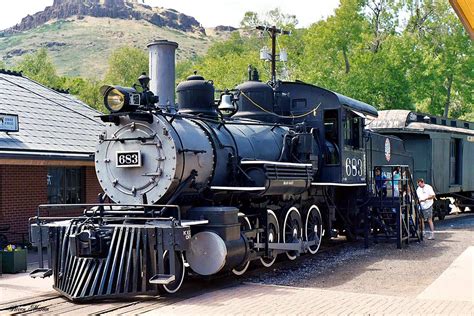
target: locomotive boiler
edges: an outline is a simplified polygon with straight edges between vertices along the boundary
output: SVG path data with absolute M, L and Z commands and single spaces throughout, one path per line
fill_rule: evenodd
M 149 45 L 151 81 L 145 74 L 139 78 L 140 85 L 135 87 L 105 86 L 101 88 L 105 104 L 110 113 L 100 116 L 106 127 L 98 137 L 98 143 L 94 157 L 97 177 L 104 191 L 97 205 L 86 205 L 83 216 L 71 218 L 52 218 L 36 217 L 32 226 L 48 239 L 50 266 L 32 272 L 32 276 L 53 276 L 55 289 L 72 300 L 178 292 L 187 272 L 205 276 L 228 272 L 243 275 L 253 260 L 270 267 L 280 253 L 293 260 L 303 253 L 316 254 L 323 239 L 339 233 L 353 239 L 358 235 L 361 222 L 359 207 L 362 199 L 367 196 L 370 171 L 377 159 L 370 154 L 368 144 L 383 144 L 390 152 L 390 163 L 411 164 L 411 156 L 405 153 L 401 139 L 364 132 L 365 118 L 378 115 L 372 106 L 316 86 L 300 82 L 260 82 L 256 68 L 249 67 L 249 80 L 229 91 L 223 91 L 216 102 L 213 82 L 195 73 L 175 87 L 175 51 L 178 44 L 167 41 L 157 41 Z M 39 208 L 64 208 L 64 205 L 46 205 Z

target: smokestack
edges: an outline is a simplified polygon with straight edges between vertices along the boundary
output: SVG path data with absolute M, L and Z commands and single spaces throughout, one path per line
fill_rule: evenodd
M 158 105 L 161 109 L 174 108 L 175 104 L 175 52 L 178 46 L 177 43 L 165 40 L 159 40 L 148 44 L 149 54 L 149 75 L 151 79 L 150 84 L 150 90 L 159 97 Z

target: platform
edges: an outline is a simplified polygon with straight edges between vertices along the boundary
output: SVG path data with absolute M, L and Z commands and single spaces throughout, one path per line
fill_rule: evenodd
M 474 215 L 457 216 L 443 222 L 437 222 L 436 240 L 413 244 L 401 251 L 383 244 L 366 250 L 360 245 L 354 245 L 349 252 L 336 250 L 331 254 L 324 252 L 290 262 L 283 259 L 270 269 L 254 270 L 254 274 L 261 275 L 267 284 L 281 284 L 292 285 L 287 280 L 305 280 L 309 282 L 295 282 L 299 287 L 255 284 L 260 278 L 247 277 L 245 284 L 233 277 L 210 282 L 188 279 L 186 288 L 175 296 L 165 297 L 145 297 L 123 300 L 114 300 L 84 304 L 75 304 L 58 295 L 52 288 L 52 278 L 31 280 L 27 273 L 12 275 L 4 274 L 0 279 L 0 314 L 26 313 L 41 314 L 107 314 L 212 315 L 259 314 L 272 315 L 279 314 L 326 315 L 371 314 L 405 314 L 474 315 Z M 30 261 L 29 270 L 36 268 L 37 258 L 33 252 L 29 257 Z M 324 269 L 319 269 L 323 263 L 328 263 Z M 333 255 L 337 257 L 336 262 L 330 259 Z M 297 272 L 290 266 L 297 267 Z

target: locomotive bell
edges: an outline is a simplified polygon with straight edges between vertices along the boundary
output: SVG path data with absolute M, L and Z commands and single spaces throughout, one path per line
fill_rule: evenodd
M 219 112 L 225 116 L 232 116 L 237 110 L 233 97 L 233 95 L 229 93 L 225 93 L 221 95 L 220 102 L 218 108 Z

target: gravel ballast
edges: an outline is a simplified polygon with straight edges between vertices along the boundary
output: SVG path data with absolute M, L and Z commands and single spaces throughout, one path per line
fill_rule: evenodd
M 279 255 L 280 260 L 268 269 L 259 269 L 248 272 L 242 280 L 246 282 L 302 287 L 317 288 L 355 292 L 397 296 L 410 298 L 415 297 L 434 281 L 467 247 L 474 245 L 474 213 L 447 217 L 444 221 L 435 221 L 435 240 L 426 240 L 422 243 L 414 242 L 404 249 L 397 249 L 395 243 L 385 243 L 371 244 L 369 248 L 365 249 L 362 241 L 349 243 L 338 240 L 328 245 L 315 255 L 305 255 L 293 261 L 286 260 L 284 254 Z

